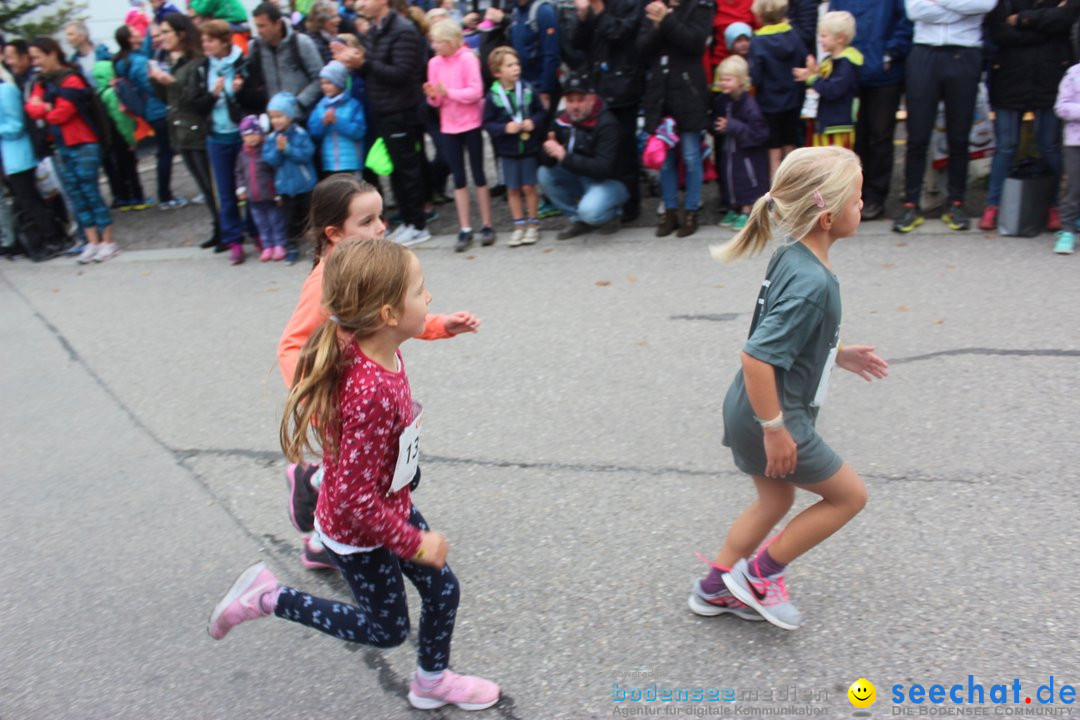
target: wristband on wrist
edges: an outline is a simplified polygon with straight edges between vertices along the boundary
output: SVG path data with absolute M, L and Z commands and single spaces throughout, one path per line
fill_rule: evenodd
M 414 560 L 420 560 L 424 558 L 425 552 L 421 546 L 413 557 Z
M 781 411 L 776 417 L 770 420 L 765 420 L 756 416 L 755 419 L 759 424 L 763 430 L 778 428 L 784 426 L 783 412 Z

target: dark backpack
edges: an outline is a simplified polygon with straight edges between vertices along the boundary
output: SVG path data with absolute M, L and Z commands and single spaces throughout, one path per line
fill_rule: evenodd
M 128 78 L 126 70 L 130 69 L 130 59 L 123 70 L 114 64 L 116 71 L 116 78 L 114 89 L 120 102 L 127 113 L 140 118 L 146 118 L 147 98 L 136 84 Z
M 44 82 L 45 101 L 54 105 L 57 98 L 62 98 L 72 103 L 82 119 L 94 133 L 103 149 L 107 149 L 112 144 L 111 129 L 111 123 L 108 118 L 106 110 L 97 94 L 92 88 L 90 84 L 81 73 L 77 73 L 83 80 L 85 87 L 79 89 L 62 87 L 59 82 Z M 54 126 L 54 132 L 59 138 L 59 129 Z

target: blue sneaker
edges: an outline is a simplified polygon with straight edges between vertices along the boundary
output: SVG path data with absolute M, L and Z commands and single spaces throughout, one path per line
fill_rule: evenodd
M 1074 254 L 1076 242 L 1076 237 L 1074 233 L 1066 230 L 1061 230 L 1056 233 L 1056 242 L 1054 246 L 1054 251 L 1056 254 L 1069 255 Z

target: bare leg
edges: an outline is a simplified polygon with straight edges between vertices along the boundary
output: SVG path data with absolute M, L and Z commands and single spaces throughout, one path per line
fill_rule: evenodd
M 512 216 L 515 220 L 524 218 L 523 211 L 521 190 L 519 189 L 507 188 L 507 196 Z
M 769 173 L 770 181 L 774 178 L 782 158 L 782 150 L 779 148 L 768 148 L 769 162 Z
M 491 197 L 489 187 L 485 185 L 476 187 L 477 197 L 477 202 L 481 216 L 482 226 L 490 227 L 492 225 L 491 208 Z
M 470 216 L 469 195 L 467 187 L 454 190 L 454 197 L 460 228 L 464 228 L 471 227 L 470 222 Z
M 98 231 L 96 227 L 86 226 L 84 231 L 88 244 L 93 245 L 98 245 L 101 241 Z
M 110 224 L 104 229 L 103 234 L 103 243 L 113 243 L 112 234 L 113 226 Z
M 784 480 L 759 476 L 752 476 L 759 496 L 735 521 L 730 528 L 723 547 L 715 560 L 716 564 L 729 569 L 741 558 L 748 558 L 765 539 L 769 532 L 787 513 L 793 504 L 795 485 Z
M 769 554 L 774 560 L 785 565 L 819 544 L 843 526 L 862 510 L 866 503 L 868 495 L 865 484 L 851 466 L 845 463 L 836 474 L 824 481 L 818 483 L 797 485 L 798 487 L 821 496 L 821 500 L 801 512 L 791 520 L 781 534 L 769 547 Z
M 528 218 L 533 219 L 538 218 L 539 196 L 535 185 L 525 185 L 522 189 L 525 197 L 528 215 Z

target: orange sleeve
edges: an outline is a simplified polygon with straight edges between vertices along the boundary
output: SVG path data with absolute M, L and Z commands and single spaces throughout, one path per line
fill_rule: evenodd
M 322 305 L 322 287 L 324 263 L 320 262 L 311 272 L 303 285 L 299 300 L 279 340 L 277 351 L 279 366 L 286 387 L 291 389 L 300 351 L 304 344 L 314 331 L 327 319 L 328 315 Z
M 444 315 L 436 315 L 428 314 L 425 319 L 425 324 L 423 332 L 417 338 L 424 340 L 431 340 L 444 339 L 454 337 L 446 329 L 446 321 Z

